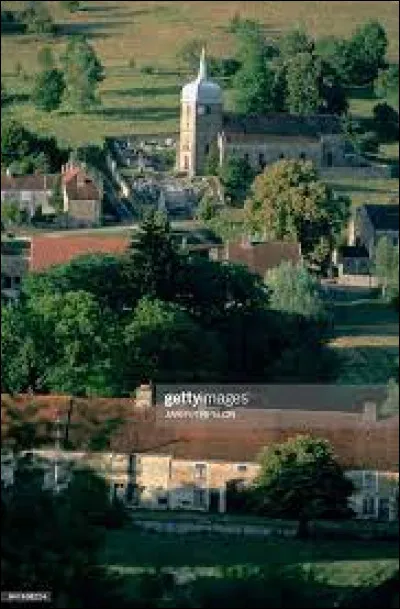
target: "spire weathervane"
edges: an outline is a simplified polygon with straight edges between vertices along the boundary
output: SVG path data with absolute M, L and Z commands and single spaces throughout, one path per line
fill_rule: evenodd
M 202 50 L 200 60 L 199 72 L 198 76 L 198 80 L 206 80 L 207 78 L 207 68 L 206 64 L 205 47 L 203 47 Z

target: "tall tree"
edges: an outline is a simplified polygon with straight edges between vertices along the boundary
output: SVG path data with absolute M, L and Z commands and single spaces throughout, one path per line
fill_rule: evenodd
M 55 69 L 41 71 L 35 78 L 34 87 L 32 97 L 34 103 L 37 108 L 46 112 L 52 112 L 60 107 L 65 87 L 64 75 L 60 70 Z
M 66 95 L 70 105 L 77 110 L 84 111 L 88 109 L 98 102 L 96 91 L 97 86 L 104 78 L 104 69 L 92 46 L 87 41 L 83 36 L 76 36 L 71 38 L 67 45 L 62 61 L 66 84 Z
M 398 304 L 399 294 L 399 248 L 394 245 L 388 237 L 384 237 L 379 240 L 374 253 L 374 271 L 381 285 L 383 297 Z
M 352 511 L 347 504 L 353 489 L 353 483 L 346 478 L 343 470 L 335 458 L 332 448 L 325 440 L 312 438 L 308 436 L 298 436 L 281 444 L 272 445 L 264 450 L 260 456 L 260 472 L 254 483 L 256 502 L 259 511 L 270 516 L 295 519 L 299 521 L 299 536 L 306 536 L 308 522 L 313 519 L 322 518 L 335 519 L 352 516 Z
M 330 188 L 318 179 L 316 170 L 310 161 L 300 161 L 282 160 L 269 167 L 255 179 L 245 208 L 246 224 L 249 230 L 262 234 L 267 238 L 282 240 L 294 240 L 301 244 L 303 253 L 309 261 L 321 266 L 329 257 L 329 253 L 349 216 L 349 202 L 347 198 L 335 196 Z
M 285 59 L 295 56 L 301 53 L 311 54 L 314 49 L 314 42 L 303 29 L 294 29 L 283 35 L 280 40 L 279 47 L 280 55 Z
M 320 67 L 314 56 L 310 53 L 298 53 L 287 60 L 287 70 L 286 74 L 287 84 L 287 108 L 292 114 L 308 115 L 317 113 L 321 105 L 320 86 L 319 88 Z
M 235 206 L 236 205 L 242 206 L 249 191 L 250 186 L 254 178 L 255 173 L 247 160 L 236 156 L 231 156 L 224 162 L 219 171 L 220 179 L 224 189 L 224 195 L 227 202 Z

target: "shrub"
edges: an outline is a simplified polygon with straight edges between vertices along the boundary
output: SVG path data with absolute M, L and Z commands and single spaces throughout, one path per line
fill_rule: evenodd
M 154 66 L 150 65 L 144 65 L 140 68 L 140 72 L 147 75 L 151 75 L 155 74 L 156 70 Z

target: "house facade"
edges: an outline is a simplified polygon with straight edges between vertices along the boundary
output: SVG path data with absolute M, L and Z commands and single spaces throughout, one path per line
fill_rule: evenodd
M 369 204 L 358 207 L 354 217 L 350 223 L 349 234 L 349 245 L 356 245 L 363 246 L 367 249 L 370 259 L 373 260 L 375 248 L 379 240 L 384 237 L 388 238 L 394 246 L 398 247 L 399 243 L 399 208 L 398 204 L 376 205 Z
M 97 227 L 101 225 L 102 213 L 103 187 L 91 177 L 85 168 L 70 161 L 67 165 L 62 167 L 62 185 L 63 209 L 65 216 L 66 226 L 69 228 L 74 228 Z
M 2 204 L 7 202 L 18 203 L 19 209 L 27 213 L 28 218 L 32 218 L 40 209 L 41 214 L 48 215 L 55 214 L 55 210 L 51 203 L 51 198 L 58 179 L 56 175 L 47 175 L 35 174 L 23 176 L 18 176 L 1 174 L 1 200 Z
M 124 417 L 125 422 L 111 442 L 108 451 L 95 453 L 83 449 L 84 437 L 74 438 L 72 427 L 69 437 L 72 449 L 67 452 L 46 448 L 34 452 L 48 461 L 45 485 L 54 486 L 54 463 L 58 466 L 57 484 L 68 484 L 68 468 L 88 465 L 103 475 L 109 484 L 110 496 L 117 496 L 132 508 L 196 510 L 225 513 L 230 511 L 229 490 L 234 485 L 249 485 L 258 473 L 258 455 L 263 448 L 299 435 L 310 435 L 328 440 L 333 448 L 337 458 L 355 485 L 355 491 L 350 500 L 358 518 L 392 520 L 397 517 L 398 503 L 398 440 L 399 418 L 395 417 L 381 421 L 376 419 L 376 407 L 369 403 L 365 407 L 352 412 L 326 411 L 244 409 L 238 413 L 239 420 L 193 421 L 175 421 L 166 423 L 153 403 L 151 389 L 145 385 L 136 399 L 123 399 L 73 400 L 66 397 L 49 396 L 36 399 L 51 421 L 57 416 L 75 423 L 84 422 L 86 408 L 93 425 L 93 414 L 99 420 L 107 420 L 112 412 Z M 23 408 L 30 396 L 15 398 L 3 396 L 2 438 L 7 435 L 7 423 L 4 405 L 12 398 L 14 406 Z M 5 456 L 1 476 L 12 484 L 12 458 Z

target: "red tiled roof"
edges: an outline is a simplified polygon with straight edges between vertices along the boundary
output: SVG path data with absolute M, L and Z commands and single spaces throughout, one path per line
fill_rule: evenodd
M 62 178 L 64 183 L 67 195 L 70 200 L 98 200 L 100 197 L 100 191 L 90 176 L 81 169 L 76 167 L 69 168 L 64 174 Z
M 46 189 L 52 189 L 55 185 L 58 175 L 48 175 L 34 174 L 22 176 L 11 176 L 3 174 L 1 176 L 1 190 L 4 191 L 43 191 Z
M 246 244 L 242 242 L 228 243 L 225 252 L 225 258 L 231 262 L 244 264 L 253 272 L 259 274 L 263 279 L 267 271 L 278 266 L 282 261 L 290 261 L 297 265 L 301 260 L 300 244 L 279 241 L 271 242 L 252 244 Z
M 74 398 L 72 411 L 70 440 L 74 449 L 85 450 L 89 436 L 97 426 L 113 417 L 121 417 L 125 422 L 115 433 L 109 446 L 113 451 L 123 453 L 140 453 L 167 454 L 177 458 L 192 460 L 222 460 L 230 462 L 254 462 L 262 449 L 270 444 L 284 441 L 299 434 L 306 434 L 325 439 L 330 442 L 339 461 L 347 468 L 360 468 L 393 471 L 398 471 L 399 457 L 399 416 L 387 420 L 375 422 L 366 420 L 361 413 L 351 412 L 269 411 L 257 409 L 239 411 L 237 420 L 216 420 L 212 422 L 191 421 L 185 422 L 164 422 L 156 408 L 138 409 L 132 399 L 92 399 Z M 70 403 L 70 397 L 49 396 L 33 398 L 25 395 L 17 397 L 2 396 L 2 438 L 7 438 L 7 409 L 3 407 L 8 403 L 24 410 L 32 401 L 41 407 L 35 419 L 54 421 L 56 416 L 66 416 Z
M 45 236 L 33 236 L 31 240 L 31 248 L 30 271 L 42 271 L 54 265 L 67 263 L 76 257 L 81 255 L 102 253 L 117 254 L 121 254 L 125 252 L 129 245 L 129 238 L 114 236 L 54 236 L 49 235 Z

